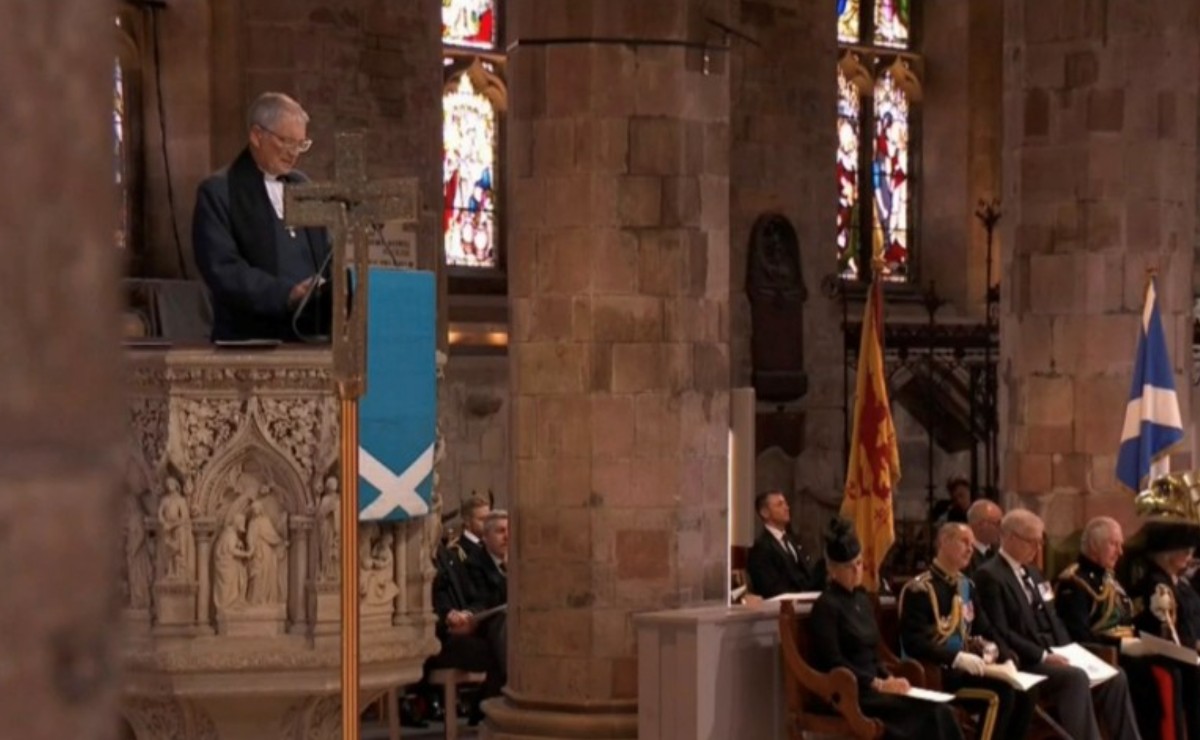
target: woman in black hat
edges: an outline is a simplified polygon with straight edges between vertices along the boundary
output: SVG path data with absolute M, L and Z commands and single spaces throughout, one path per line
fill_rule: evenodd
M 834 517 L 826 534 L 825 556 L 828 575 L 827 588 L 814 604 L 809 621 L 812 666 L 825 673 L 841 666 L 848 669 L 858 678 L 860 704 L 864 713 L 883 722 L 886 729 L 885 738 L 912 739 L 962 740 L 963 735 L 949 706 L 903 696 L 909 687 L 907 680 L 888 675 L 878 656 L 878 646 L 881 639 L 870 600 L 862 587 L 863 567 L 861 547 L 850 522 Z

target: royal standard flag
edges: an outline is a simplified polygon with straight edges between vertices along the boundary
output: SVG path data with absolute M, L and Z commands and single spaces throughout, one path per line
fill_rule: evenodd
M 1130 490 L 1139 491 L 1143 480 L 1150 472 L 1152 464 L 1167 454 L 1172 447 L 1183 439 L 1184 433 L 1167 343 L 1158 304 L 1155 279 L 1151 277 L 1147 284 L 1130 394 L 1123 425 L 1116 469 L 1117 479 Z
M 844 498 L 841 509 L 842 516 L 852 521 L 863 548 L 864 586 L 870 591 L 879 591 L 879 568 L 894 540 L 893 493 L 900 477 L 899 453 L 886 384 L 882 340 L 883 325 L 881 281 L 877 276 L 869 290 L 863 318 L 857 371 L 853 427 Z
M 436 291 L 433 273 L 371 268 L 368 301 L 366 393 L 359 403 L 359 520 L 403 520 L 427 514 L 432 497 L 432 475 L 436 436 Z

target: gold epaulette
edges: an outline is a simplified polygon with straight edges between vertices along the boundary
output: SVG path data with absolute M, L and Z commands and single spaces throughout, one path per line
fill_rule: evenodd
M 905 593 L 911 589 L 915 592 L 923 592 L 932 595 L 936 598 L 936 595 L 932 594 L 931 581 L 932 575 L 929 571 L 925 571 L 910 579 L 902 588 L 897 604 L 898 611 L 902 614 L 904 602 Z
M 465 562 L 467 558 L 467 555 L 465 551 L 461 546 L 460 539 L 457 537 L 448 543 L 447 548 L 460 562 Z

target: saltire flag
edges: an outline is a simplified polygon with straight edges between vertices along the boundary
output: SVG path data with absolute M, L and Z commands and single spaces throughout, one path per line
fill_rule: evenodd
M 877 593 L 879 587 L 879 569 L 894 540 L 893 493 L 901 475 L 898 444 L 890 408 L 883 357 L 882 282 L 877 275 L 869 290 L 864 312 L 858 361 L 850 453 L 841 515 L 853 522 L 863 548 L 864 588 Z
M 432 495 L 432 475 L 436 437 L 436 284 L 433 273 L 371 267 L 368 299 L 366 393 L 359 402 L 359 515 L 360 521 L 399 521 L 428 514 Z
M 1152 465 L 1167 454 L 1171 448 L 1183 439 L 1184 433 L 1168 348 L 1158 303 L 1155 278 L 1151 277 L 1147 284 L 1129 400 L 1126 409 L 1116 467 L 1116 476 L 1123 485 L 1135 492 L 1140 490 L 1143 478 L 1150 474 Z

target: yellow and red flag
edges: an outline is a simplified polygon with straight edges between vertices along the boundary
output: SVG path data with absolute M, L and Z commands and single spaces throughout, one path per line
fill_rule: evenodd
M 850 453 L 841 515 L 853 522 L 863 548 L 864 586 L 868 591 L 877 592 L 879 588 L 879 569 L 894 540 L 893 493 L 900 478 L 899 450 L 889 402 L 883 358 L 883 333 L 881 281 L 877 275 L 869 290 L 864 312 L 858 361 Z

